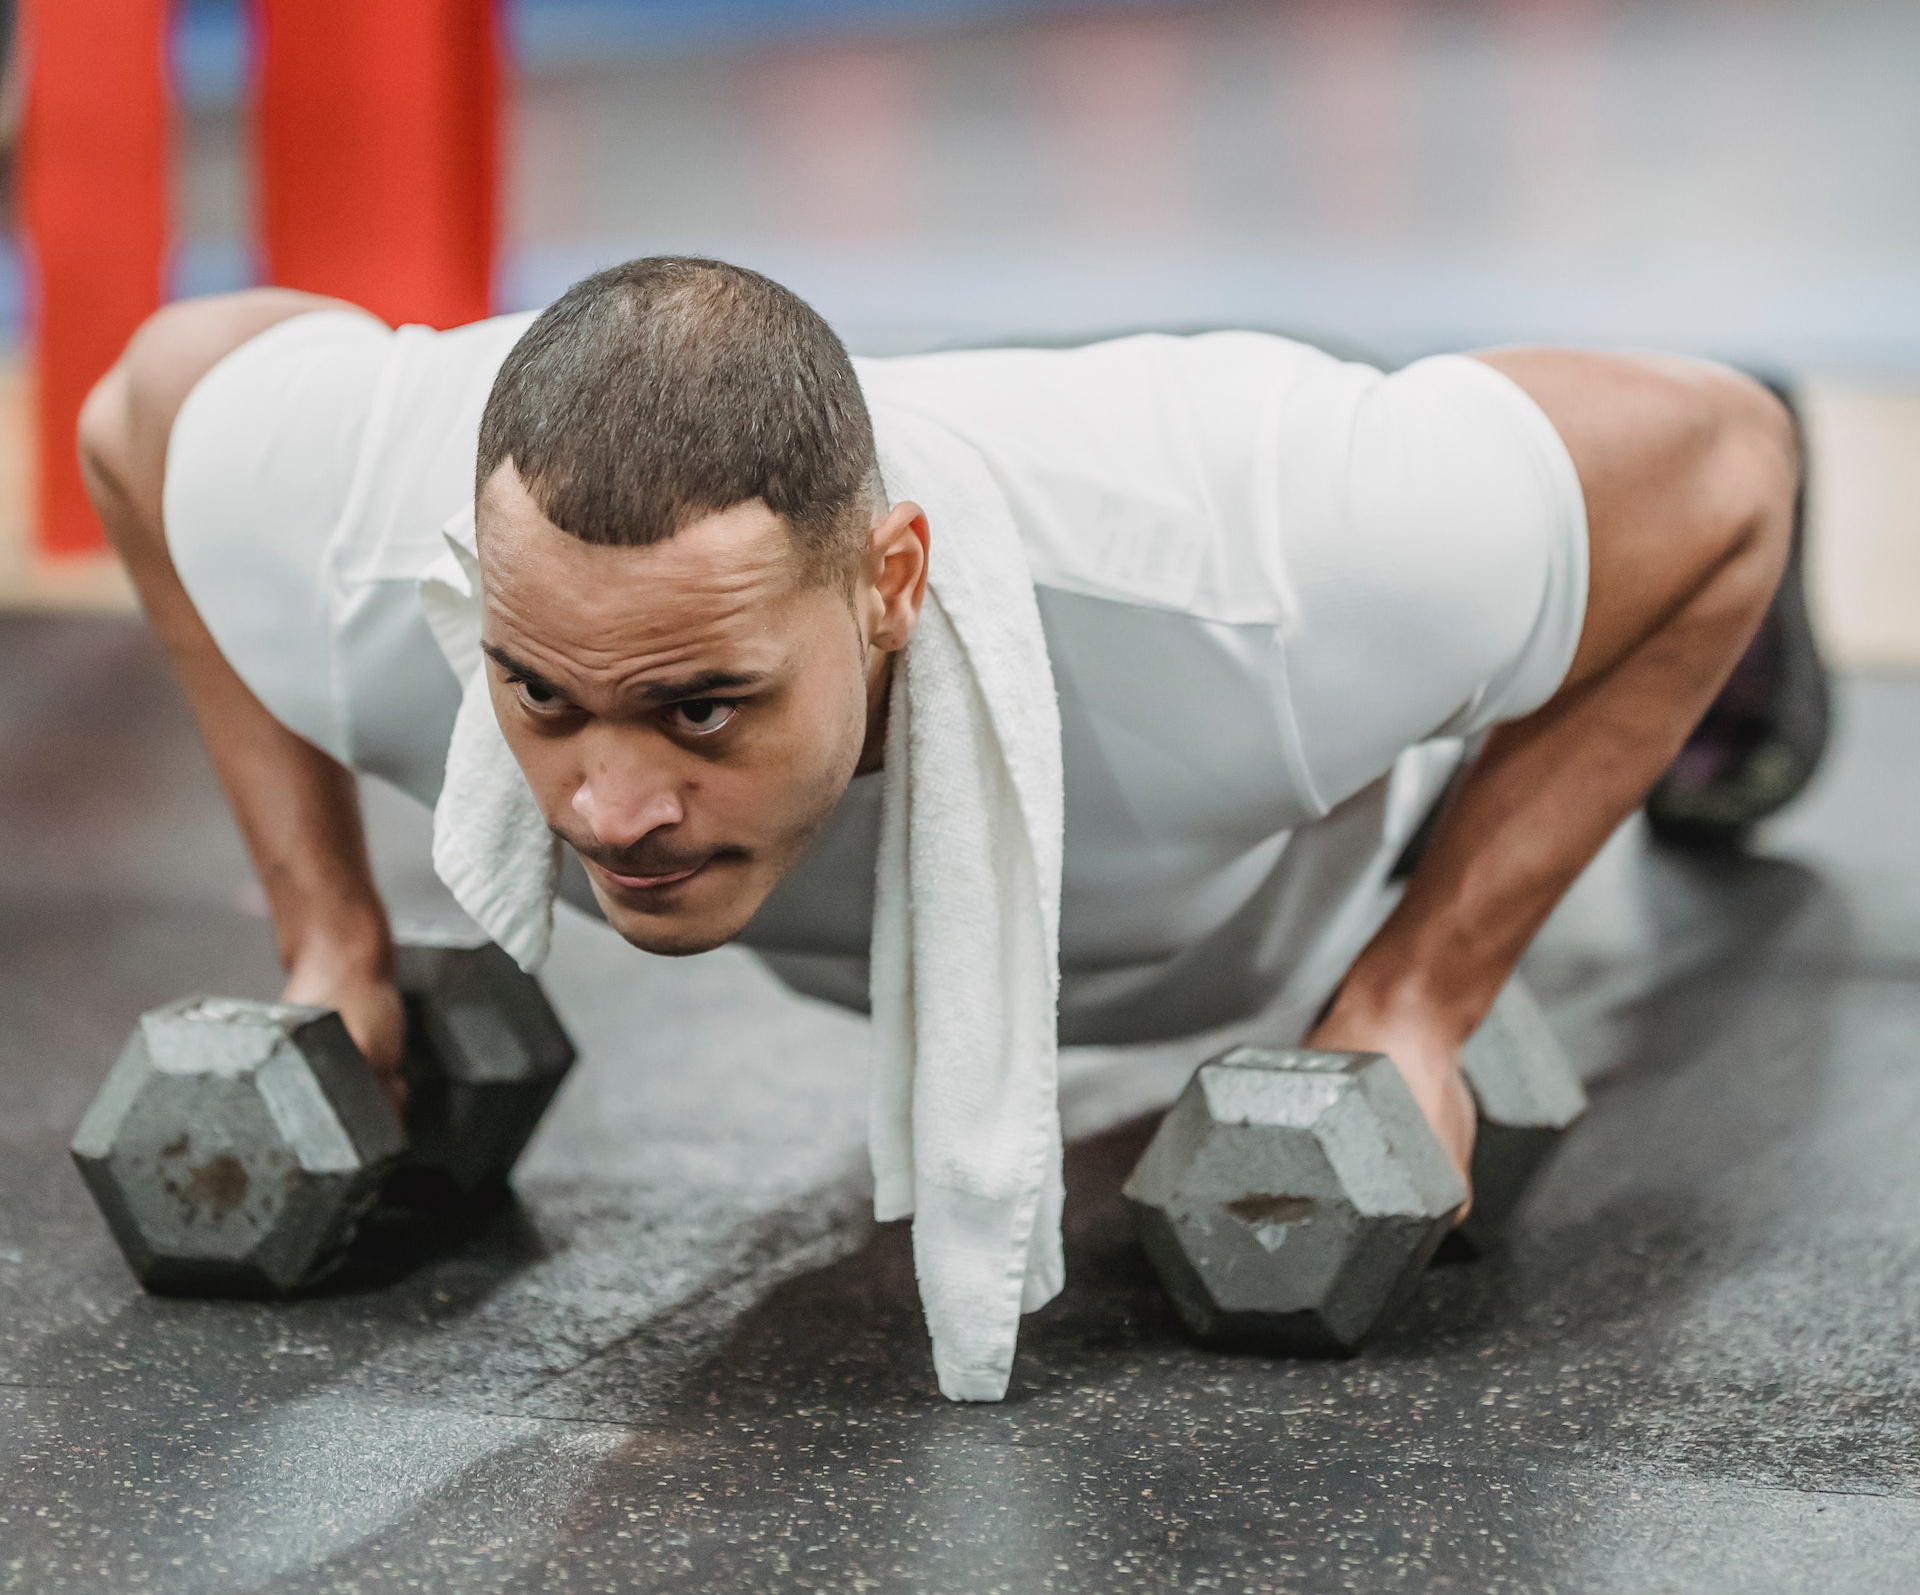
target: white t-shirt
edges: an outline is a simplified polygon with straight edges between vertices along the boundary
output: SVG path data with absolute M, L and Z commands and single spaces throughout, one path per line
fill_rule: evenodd
M 1194 337 L 1138 336 L 1070 350 L 988 350 L 856 362 L 871 407 L 907 408 L 948 428 L 978 449 L 1005 493 L 1027 548 L 1061 703 L 1066 812 L 1061 933 L 1063 1035 L 1073 1040 L 1134 1041 L 1227 1023 L 1271 1002 L 1296 976 L 1364 882 L 1376 887 L 1421 808 L 1410 793 L 1373 823 L 1312 835 L 1334 809 L 1389 775 L 1408 748 L 1441 742 L 1407 772 L 1422 797 L 1451 770 L 1460 739 L 1540 706 L 1559 685 L 1578 640 L 1586 598 L 1585 512 L 1578 481 L 1560 438 L 1535 404 L 1503 374 L 1464 356 L 1427 360 L 1390 376 L 1269 335 L 1229 332 Z M 821 843 L 765 905 L 743 938 L 801 988 L 854 1005 L 864 991 L 879 783 L 856 781 Z M 1356 947 L 1342 947 L 1296 1006 L 1316 1006 Z
M 1131 337 L 1071 350 L 987 350 L 855 362 L 871 406 L 914 410 L 974 446 L 1002 488 L 1028 551 L 1062 709 L 1066 818 L 1061 940 L 1063 1040 L 1125 1042 L 1228 1024 L 1284 998 L 1298 1017 L 1318 1005 L 1386 908 L 1385 871 L 1457 759 L 1461 738 L 1541 705 L 1563 679 L 1585 616 L 1586 532 L 1582 491 L 1565 448 L 1538 406 L 1499 372 L 1463 356 L 1427 360 L 1390 375 L 1266 334 Z M 420 616 L 416 578 L 441 551 L 440 527 L 469 500 L 477 418 L 496 368 L 529 319 L 511 316 L 443 334 L 324 312 L 284 324 L 228 357 L 188 397 L 170 445 L 165 514 L 177 567 L 224 652 L 267 707 L 312 742 L 431 801 L 438 788 L 457 693 Z M 800 990 L 863 1006 L 879 783 L 856 779 L 817 845 L 769 899 L 742 938 Z

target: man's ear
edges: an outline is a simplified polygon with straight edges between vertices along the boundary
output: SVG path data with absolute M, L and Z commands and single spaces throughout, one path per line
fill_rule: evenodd
M 874 524 L 863 561 L 858 599 L 869 645 L 890 653 L 905 648 L 915 628 L 926 591 L 930 531 L 924 511 L 909 500 L 894 505 Z

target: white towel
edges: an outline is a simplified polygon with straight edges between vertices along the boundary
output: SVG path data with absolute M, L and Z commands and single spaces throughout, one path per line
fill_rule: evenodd
M 882 473 L 892 498 L 920 503 L 933 529 L 928 599 L 890 691 L 870 976 L 874 1050 L 870 1132 L 877 1218 L 913 1216 L 916 1269 L 941 1391 L 954 1400 L 999 1400 L 1007 1390 L 1021 1313 L 1044 1305 L 1063 1285 L 1061 1146 L 1057 1098 L 1058 935 L 1063 813 L 1058 705 L 1025 555 L 1004 496 L 976 451 L 938 426 L 907 412 L 884 408 L 873 415 Z M 423 578 L 423 603 L 437 639 L 466 684 L 435 819 L 434 866 L 462 906 L 524 967 L 535 967 L 547 951 L 559 855 L 494 719 L 478 648 L 478 574 L 470 511 L 445 527 L 448 552 Z
M 445 775 L 434 815 L 432 859 L 436 873 L 462 907 L 523 969 L 537 970 L 549 951 L 562 844 L 552 835 L 498 726 L 480 646 L 480 581 L 471 504 L 442 528 L 448 551 L 421 576 L 422 610 L 443 653 L 465 685 L 450 741 Z
M 1061 1147 L 1057 1095 L 1058 936 L 1063 815 L 1059 712 L 1025 555 L 1000 489 L 973 448 L 920 418 L 888 410 L 875 415 L 882 472 L 892 497 L 921 503 L 933 528 L 928 598 L 890 693 L 870 977 L 875 1052 L 870 1132 L 879 1219 L 913 1215 L 916 1268 L 941 1390 L 954 1400 L 999 1400 L 1007 1390 L 1020 1313 L 1045 1304 L 1063 1285 Z

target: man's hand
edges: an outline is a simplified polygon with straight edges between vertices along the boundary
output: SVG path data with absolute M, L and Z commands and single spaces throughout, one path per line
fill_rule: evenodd
M 1302 1044 L 1320 1050 L 1386 1053 L 1405 1079 L 1426 1120 L 1469 1188 L 1469 1195 L 1455 1215 L 1455 1223 L 1464 1219 L 1472 1204 L 1470 1165 L 1477 1120 L 1475 1102 L 1461 1072 L 1460 1046 L 1448 1039 L 1439 1027 L 1412 1011 L 1366 1012 L 1360 1001 L 1343 993 Z
M 321 952 L 307 957 L 294 964 L 282 995 L 283 1001 L 335 1009 L 397 1110 L 404 1110 L 407 1090 L 399 1072 L 406 1026 L 403 1002 L 389 974 L 361 961 Z

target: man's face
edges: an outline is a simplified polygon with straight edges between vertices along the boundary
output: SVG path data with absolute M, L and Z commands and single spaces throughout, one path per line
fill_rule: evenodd
M 606 918 L 626 940 L 649 951 L 677 955 L 708 950 L 736 936 L 823 825 L 856 770 L 867 734 L 870 627 L 842 587 L 801 581 L 783 523 L 757 501 L 735 506 L 647 547 L 587 545 L 549 524 L 507 463 L 487 485 L 481 500 L 482 635 L 496 716 L 551 829 L 579 853 Z

